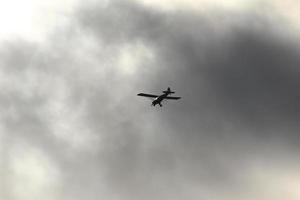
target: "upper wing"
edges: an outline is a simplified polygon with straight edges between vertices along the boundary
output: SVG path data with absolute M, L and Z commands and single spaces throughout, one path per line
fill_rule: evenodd
M 181 98 L 182 97 L 178 97 L 168 96 L 163 99 L 170 99 L 177 100 Z
M 159 97 L 156 95 L 148 94 L 144 93 L 140 93 L 136 95 L 141 96 L 154 98 Z

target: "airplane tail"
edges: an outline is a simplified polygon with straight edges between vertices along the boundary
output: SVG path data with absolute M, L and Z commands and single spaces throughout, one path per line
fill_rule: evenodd
M 176 92 L 170 90 L 170 87 L 167 87 L 169 88 L 165 91 L 162 92 L 166 94 L 172 94 Z

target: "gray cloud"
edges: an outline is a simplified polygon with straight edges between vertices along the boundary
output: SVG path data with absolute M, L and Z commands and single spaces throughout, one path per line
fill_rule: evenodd
M 216 11 L 210 15 L 182 12 L 165 13 L 131 2 L 113 1 L 107 5 L 91 5 L 78 10 L 74 16 L 74 23 L 51 36 L 47 47 L 18 42 L 2 45 L 1 54 L 2 61 L 1 74 L 4 80 L 1 95 L 1 122 L 5 133 L 1 153 L 5 159 L 1 165 L 1 176 L 5 177 L 3 185 L 6 191 L 1 194 L 5 199 L 19 199 L 13 186 L 18 180 L 4 174 L 15 167 L 11 160 L 15 146 L 25 143 L 41 152 L 58 171 L 57 182 L 50 182 L 46 174 L 44 183 L 55 190 L 55 199 L 220 199 L 271 199 L 274 186 L 267 181 L 260 181 L 260 169 L 280 183 L 280 177 L 268 171 L 297 168 L 298 162 L 295 156 L 298 152 L 299 108 L 297 87 L 299 74 L 297 67 L 300 63 L 298 43 L 289 38 L 289 30 L 276 29 L 278 25 L 261 13 L 228 13 L 224 11 Z M 150 102 L 135 96 L 141 89 L 145 92 L 158 92 L 168 86 L 175 89 L 183 100 L 176 102 L 167 102 L 163 108 L 150 108 Z M 132 74 L 125 74 L 126 63 L 119 63 L 123 48 L 128 46 L 133 60 L 140 56 L 144 62 L 137 62 Z M 148 49 L 153 55 L 138 54 L 142 49 Z M 255 188 L 262 182 L 266 183 L 265 190 Z

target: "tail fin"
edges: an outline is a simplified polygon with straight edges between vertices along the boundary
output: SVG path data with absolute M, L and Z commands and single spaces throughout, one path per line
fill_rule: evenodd
M 163 91 L 163 93 L 171 94 L 176 92 L 171 91 L 170 87 L 168 87 L 166 91 Z

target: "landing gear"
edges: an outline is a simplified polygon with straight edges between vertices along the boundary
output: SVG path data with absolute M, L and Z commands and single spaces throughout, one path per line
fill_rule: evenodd
M 161 107 L 162 107 L 162 106 L 161 102 L 155 101 L 153 101 L 151 105 L 155 107 L 157 104 Z

